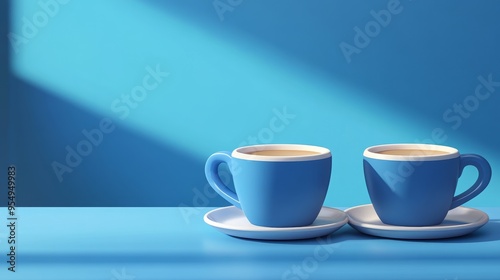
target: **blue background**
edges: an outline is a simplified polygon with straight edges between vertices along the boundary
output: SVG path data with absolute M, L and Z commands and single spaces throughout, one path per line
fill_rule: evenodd
M 14 163 L 17 168 L 17 201 L 19 206 L 217 206 L 228 204 L 208 188 L 204 174 L 204 162 L 211 153 L 253 143 L 303 143 L 324 146 L 332 150 L 333 158 L 332 180 L 325 205 L 347 207 L 369 202 L 362 171 L 362 152 L 368 146 L 386 143 L 436 143 L 456 147 L 463 153 L 479 153 L 490 161 L 493 171 L 491 185 L 468 206 L 499 206 L 500 188 L 496 172 L 500 168 L 499 123 L 500 87 L 496 87 L 487 99 L 467 105 L 475 108 L 464 117 L 452 112 L 453 122 L 442 116 L 456 104 L 472 101 L 480 76 L 500 82 L 499 1 L 400 1 L 398 13 L 391 16 L 390 22 L 372 33 L 368 43 L 346 59 L 339 45 L 343 42 L 355 46 L 356 27 L 374 26 L 372 11 L 385 10 L 391 1 L 200 1 L 106 0 L 56 2 L 48 0 L 24 1 L 1 1 L 1 95 L 2 167 Z M 114 130 L 104 134 L 100 142 L 59 180 L 53 168 L 54 161 L 66 165 L 67 147 L 74 150 L 86 139 L 82 131 L 92 131 L 105 118 L 111 119 Z M 126 115 L 113 110 L 112 104 L 127 95 L 149 75 L 147 67 L 169 73 Z M 459 190 L 463 190 L 475 181 L 476 171 L 468 167 L 460 181 Z M 227 11 L 218 13 L 213 3 L 225 3 Z M 0 192 L 0 205 L 6 205 L 6 190 Z M 25 41 L 11 41 L 13 35 L 24 37 Z M 432 138 L 437 131 L 442 136 Z M 0 178 L 5 183 L 5 171 Z

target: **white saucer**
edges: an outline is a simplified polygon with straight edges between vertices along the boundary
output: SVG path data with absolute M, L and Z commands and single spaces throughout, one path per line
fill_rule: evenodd
M 372 204 L 368 204 L 350 208 L 345 211 L 349 217 L 349 224 L 354 228 L 363 233 L 376 236 L 399 239 L 434 239 L 456 237 L 471 233 L 479 228 L 488 222 L 489 218 L 487 214 L 479 210 L 465 207 L 458 207 L 449 211 L 442 224 L 434 226 L 413 227 L 401 226 L 396 226 L 385 224 L 381 222 L 374 209 Z
M 348 222 L 348 217 L 343 211 L 327 207 L 322 208 L 317 218 L 310 226 L 300 227 L 267 227 L 257 226 L 250 223 L 244 214 L 242 210 L 233 206 L 229 206 L 213 210 L 205 214 L 204 220 L 207 224 L 216 228 L 222 232 L 229 235 L 243 238 L 269 240 L 289 240 L 313 238 L 323 236 L 332 233 L 340 228 Z

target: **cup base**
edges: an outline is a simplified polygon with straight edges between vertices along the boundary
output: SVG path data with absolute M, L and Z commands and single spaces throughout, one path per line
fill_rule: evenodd
M 264 217 L 260 216 L 261 217 L 257 217 L 250 215 L 246 215 L 247 219 L 252 225 L 264 227 L 277 228 L 303 227 L 310 226 L 316 219 L 321 209 L 321 207 L 314 216 L 300 217 L 300 218 L 292 215 L 286 216 L 280 215 L 279 217 L 275 215 L 269 215 Z
M 282 228 L 301 227 L 306 227 L 312 225 L 313 222 L 302 224 L 285 224 L 267 223 L 257 223 L 249 221 L 252 225 L 263 227 L 274 228 Z
M 397 226 L 414 227 L 422 227 L 435 226 L 439 225 L 444 221 L 440 221 L 431 223 L 414 222 L 404 221 L 403 222 L 399 221 L 393 221 L 385 219 L 380 218 L 380 215 L 379 218 L 382 222 L 383 223 L 387 225 Z
M 440 225 L 444 221 L 446 214 L 424 219 L 421 217 L 417 217 L 409 214 L 405 215 L 393 216 L 381 215 L 377 212 L 377 208 L 375 206 L 375 211 L 381 222 L 387 225 L 397 226 L 414 227 L 424 227 Z

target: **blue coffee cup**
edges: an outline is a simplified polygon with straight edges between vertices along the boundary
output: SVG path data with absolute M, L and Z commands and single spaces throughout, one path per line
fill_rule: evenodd
M 461 205 L 475 197 L 486 188 L 491 178 L 491 168 L 487 160 L 476 154 L 459 154 L 457 149 L 445 146 L 425 144 L 391 144 L 369 147 L 364 152 L 364 171 L 365 179 L 370 198 L 377 214 L 383 223 L 392 225 L 405 226 L 431 226 L 440 224 L 445 218 L 448 211 Z M 458 195 L 455 195 L 458 180 L 464 168 L 470 165 L 478 169 L 478 177 L 475 183 L 465 191 Z
M 291 144 L 271 144 L 242 147 L 238 148 L 231 152 L 218 152 L 211 155 L 208 159 L 205 166 L 205 172 L 208 182 L 215 191 L 233 205 L 243 210 L 250 223 L 260 226 L 273 227 L 297 227 L 310 225 L 317 217 L 321 209 L 326 196 L 330 180 L 332 159 L 330 151 L 326 148 L 315 146 Z M 233 177 L 235 193 L 223 183 L 218 173 L 218 166 L 226 162 Z

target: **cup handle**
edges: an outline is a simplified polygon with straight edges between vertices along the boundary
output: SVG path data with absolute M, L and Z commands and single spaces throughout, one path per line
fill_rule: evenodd
M 471 187 L 462 193 L 454 197 L 451 205 L 450 210 L 455 208 L 467 202 L 476 196 L 484 190 L 490 181 L 492 172 L 491 167 L 487 160 L 480 156 L 475 154 L 465 154 L 460 156 L 459 178 L 463 171 L 466 166 L 471 165 L 475 167 L 478 171 L 478 178 L 472 187 Z
M 229 152 L 222 151 L 212 154 L 208 159 L 205 165 L 205 174 L 209 184 L 217 193 L 229 202 L 235 206 L 241 209 L 241 206 L 237 194 L 228 188 L 222 181 L 218 173 L 218 168 L 221 163 L 226 163 L 231 171 L 232 169 L 232 158 Z

